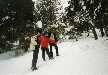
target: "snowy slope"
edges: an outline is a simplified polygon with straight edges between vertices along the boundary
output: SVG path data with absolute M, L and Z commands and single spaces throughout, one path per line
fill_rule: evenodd
M 108 44 L 108 40 L 105 39 L 107 38 L 100 38 L 99 40 L 95 40 L 90 38 L 91 39 L 82 39 L 77 42 L 67 41 L 69 42 L 64 42 L 59 44 L 59 48 L 60 56 L 55 58 L 54 60 L 48 60 L 48 57 L 46 62 L 42 61 L 41 54 L 41 50 L 39 54 L 38 64 L 39 68 L 38 70 L 33 72 L 30 70 L 32 57 L 32 52 L 30 53 L 28 53 L 23 56 L 18 57 L 9 59 L 7 60 L 0 60 L 0 75 L 108 75 Z

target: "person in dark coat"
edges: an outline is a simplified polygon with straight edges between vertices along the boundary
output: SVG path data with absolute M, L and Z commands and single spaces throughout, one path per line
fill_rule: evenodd
M 43 36 L 42 30 L 38 30 L 37 38 L 37 42 L 40 48 L 41 38 L 42 34 Z
M 39 41 L 37 37 L 39 35 L 36 36 L 34 33 L 31 38 L 31 50 L 33 50 L 33 54 L 32 65 L 31 69 L 34 71 L 35 70 L 37 70 L 37 65 L 36 67 L 37 63 L 39 51 L 39 47 L 41 45 L 37 42 Z
M 52 33 L 51 33 L 49 41 L 50 49 L 50 54 L 51 58 L 53 58 L 53 54 L 52 47 L 55 47 L 56 52 L 56 56 L 59 56 L 58 48 L 57 43 L 58 41 L 56 35 L 55 35 Z
M 50 60 L 49 50 L 48 46 L 49 42 L 49 38 L 47 33 L 43 33 L 45 34 L 41 35 L 40 42 L 42 53 L 42 57 L 45 62 L 45 52 L 46 52 Z

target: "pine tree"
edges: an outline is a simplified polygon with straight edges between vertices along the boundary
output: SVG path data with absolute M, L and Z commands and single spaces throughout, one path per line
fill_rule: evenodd
M 108 1 L 106 0 L 102 0 L 102 14 L 103 12 L 102 21 L 103 27 L 105 31 L 106 36 L 108 36 L 108 20 L 107 22 L 108 18 Z
M 14 36 L 16 28 L 15 30 L 16 17 L 15 19 L 16 15 L 16 10 L 15 6 L 16 4 L 15 0 L 8 0 L 10 1 L 4 0 L 0 0 L 1 1 L 0 4 L 1 2 L 0 7 L 1 7 L 0 10 L 0 48 L 4 48 L 2 49 L 9 48 L 6 50 L 10 49 L 11 46 L 9 45 L 9 41 L 12 42 L 15 40 L 16 40 L 16 36 Z
M 17 23 L 16 24 L 18 28 L 17 30 L 20 32 L 22 32 L 26 31 L 27 26 L 25 25 L 30 24 L 29 28 L 31 25 L 32 27 L 33 17 L 33 4 L 32 0 L 17 0 L 16 8 L 17 10 L 17 16 L 16 14 L 17 22 L 16 20 Z
M 70 4 L 67 8 L 69 9 L 66 10 L 67 14 L 67 20 L 69 21 L 70 25 L 74 25 L 75 28 L 76 26 L 78 30 L 81 30 L 80 33 L 84 31 L 85 29 L 85 24 L 83 23 L 87 22 L 89 26 L 86 25 L 87 29 L 86 28 L 87 32 L 90 28 L 92 30 L 94 35 L 95 39 L 99 39 L 98 38 L 95 28 L 100 28 L 102 35 L 103 37 L 104 35 L 104 33 L 102 27 L 102 21 L 101 17 L 102 18 L 100 14 L 102 14 L 101 5 L 102 5 L 102 1 L 100 0 L 85 0 L 87 1 L 83 0 L 71 0 L 70 3 Z M 101 23 L 101 24 L 98 25 L 96 24 L 97 22 Z M 77 25 L 73 23 L 77 22 Z M 83 29 L 81 29 L 82 27 L 83 25 Z
M 11 43 L 15 42 L 17 39 L 18 38 L 20 38 L 19 33 L 20 35 L 23 30 L 23 32 L 26 31 L 26 26 L 29 22 L 30 26 L 32 26 L 33 16 L 33 12 L 32 14 L 33 9 L 33 5 L 32 0 L 16 0 L 18 1 L 14 0 L 0 0 L 0 48 L 8 50 L 7 48 L 9 48 L 9 50 L 10 50 L 12 46 Z
M 49 29 L 47 28 L 54 24 L 54 22 L 56 19 L 56 15 L 54 14 L 55 12 L 55 0 L 40 0 L 39 4 L 36 5 L 35 8 L 36 6 L 35 11 L 35 16 L 36 14 L 35 19 L 37 20 L 41 20 L 43 24 L 43 28 Z

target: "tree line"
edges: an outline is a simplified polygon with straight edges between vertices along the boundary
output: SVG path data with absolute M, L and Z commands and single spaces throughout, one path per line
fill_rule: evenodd
M 70 0 L 68 1 L 68 5 L 65 9 L 65 12 L 59 12 L 60 10 L 62 11 L 62 7 L 57 7 L 62 4 L 61 3 L 59 0 L 40 0 L 35 2 L 31 0 L 0 0 L 0 52 L 4 52 L 10 50 L 12 45 L 10 44 L 17 40 L 21 38 L 21 33 L 25 34 L 34 30 L 36 31 L 38 29 L 37 22 L 40 21 L 42 22 L 42 29 L 45 30 L 55 32 L 59 34 L 69 35 L 71 39 L 72 38 L 74 37 L 76 38 L 80 36 L 83 32 L 87 32 L 89 37 L 90 29 L 94 35 L 95 40 L 99 39 L 98 38 L 98 36 L 96 32 L 96 29 L 99 29 L 102 36 L 108 36 L 108 26 L 107 22 L 108 14 L 108 1 L 106 0 Z M 64 29 L 69 28 L 71 29 L 67 31 Z
M 64 21 L 70 22 L 68 23 L 74 27 L 73 29 L 75 30 L 76 27 L 76 31 L 80 32 L 78 33 L 83 33 L 81 32 L 85 31 L 89 32 L 89 30 L 93 30 L 92 31 L 94 35 L 95 39 L 98 39 L 98 37 L 95 29 L 100 29 L 100 30 L 102 37 L 106 35 L 107 37 L 108 35 L 108 28 L 107 21 L 106 21 L 108 17 L 107 17 L 106 13 L 107 15 L 108 11 L 106 11 L 108 8 L 108 1 L 106 0 L 71 0 L 69 1 L 69 5 L 66 9 L 66 13 L 67 11 L 66 18 L 65 16 Z

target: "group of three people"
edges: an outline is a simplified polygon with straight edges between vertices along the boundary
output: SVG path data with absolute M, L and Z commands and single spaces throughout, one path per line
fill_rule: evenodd
M 38 31 L 37 36 L 34 32 L 31 38 L 31 44 L 30 44 L 32 48 L 34 44 L 33 57 L 32 61 L 32 65 L 31 69 L 33 70 L 37 70 L 37 65 L 36 67 L 39 52 L 39 48 L 41 48 L 42 52 L 42 57 L 44 61 L 46 60 L 45 57 L 45 53 L 48 55 L 49 59 L 53 59 L 53 53 L 52 48 L 54 45 L 56 52 L 56 56 L 59 56 L 58 48 L 57 43 L 58 41 L 56 35 L 53 33 L 43 32 L 45 33 L 39 32 Z M 50 51 L 48 47 L 48 45 L 50 47 Z

